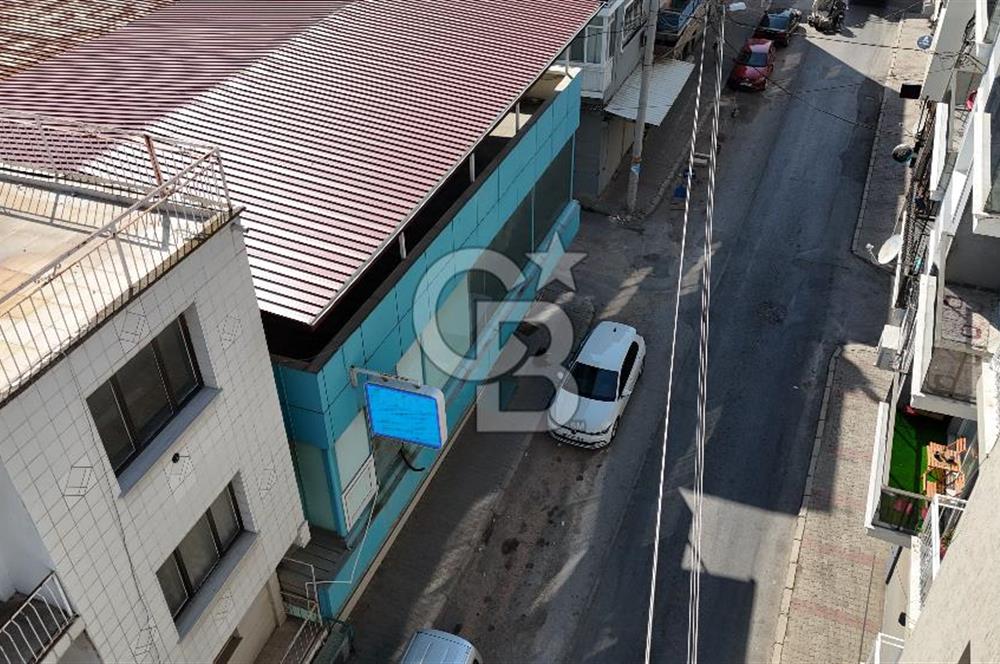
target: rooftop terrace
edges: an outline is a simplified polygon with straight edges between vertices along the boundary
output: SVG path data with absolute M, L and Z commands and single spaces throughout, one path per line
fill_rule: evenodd
M 169 269 L 233 216 L 217 150 L 139 133 L 69 123 L 24 114 L 0 112 L 0 402 L 37 375 L 50 361 Z

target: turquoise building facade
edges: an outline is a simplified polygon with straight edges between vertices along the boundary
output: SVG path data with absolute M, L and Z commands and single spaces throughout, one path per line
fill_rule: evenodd
M 378 302 L 345 323 L 320 361 L 308 367 L 275 361 L 274 370 L 306 515 L 312 528 L 335 533 L 345 544 L 336 569 L 318 583 L 317 594 L 324 616 L 338 617 L 381 550 L 451 444 L 475 404 L 477 381 L 436 365 L 421 346 L 414 324 L 414 306 L 424 298 L 437 313 L 440 327 L 450 347 L 463 354 L 475 345 L 476 331 L 486 328 L 476 317 L 475 301 L 506 301 L 507 320 L 524 315 L 543 281 L 579 228 L 580 208 L 572 198 L 574 139 L 580 115 L 580 78 L 565 77 L 548 99 L 541 103 L 427 235 L 409 251 L 402 269 L 380 289 Z M 400 376 L 441 389 L 446 397 L 449 442 L 442 451 L 369 438 L 362 389 L 351 381 L 351 367 Z M 460 270 L 450 254 L 461 249 L 498 251 L 509 258 L 521 269 L 524 282 L 510 291 L 482 272 Z M 516 325 L 505 324 L 498 339 L 472 363 L 494 363 Z M 553 248 L 544 265 L 528 260 L 526 253 Z

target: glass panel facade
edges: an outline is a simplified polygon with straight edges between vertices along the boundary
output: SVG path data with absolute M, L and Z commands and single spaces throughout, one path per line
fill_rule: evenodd
M 535 190 L 534 241 L 535 246 L 540 246 L 546 236 L 551 230 L 555 222 L 571 199 L 572 169 L 572 158 L 573 144 L 570 140 L 562 149 L 540 178 Z

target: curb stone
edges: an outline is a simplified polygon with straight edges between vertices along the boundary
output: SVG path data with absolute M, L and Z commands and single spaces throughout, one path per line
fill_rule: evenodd
M 814 475 L 825 430 L 827 412 L 837 363 L 843 352 L 843 347 L 838 347 L 832 354 L 828 366 L 827 377 L 811 455 L 808 473 L 797 518 L 795 533 L 787 568 L 786 576 L 772 650 L 771 664 L 780 664 L 784 642 L 786 636 L 792 596 L 798 565 L 799 557 L 813 486 Z

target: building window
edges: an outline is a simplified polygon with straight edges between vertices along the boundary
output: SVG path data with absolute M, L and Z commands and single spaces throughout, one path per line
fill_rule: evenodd
M 642 5 L 640 0 L 633 0 L 625 7 L 624 33 L 627 39 L 631 37 L 632 33 L 640 27 L 643 21 L 642 10 Z
M 88 397 L 87 402 L 114 471 L 119 476 L 184 405 L 204 385 L 193 352 L 184 316 L 169 325 L 92 394 Z
M 607 46 L 608 48 L 608 60 L 613 59 L 620 48 L 619 13 L 616 11 L 610 15 L 610 26 L 608 32 Z
M 161 566 L 156 574 L 173 617 L 178 617 L 243 530 L 243 523 L 231 482 L 197 521 L 178 546 Z
M 604 25 L 602 16 L 593 20 L 570 44 L 570 59 L 577 62 L 584 62 L 592 64 L 601 64 L 603 60 L 603 51 Z

